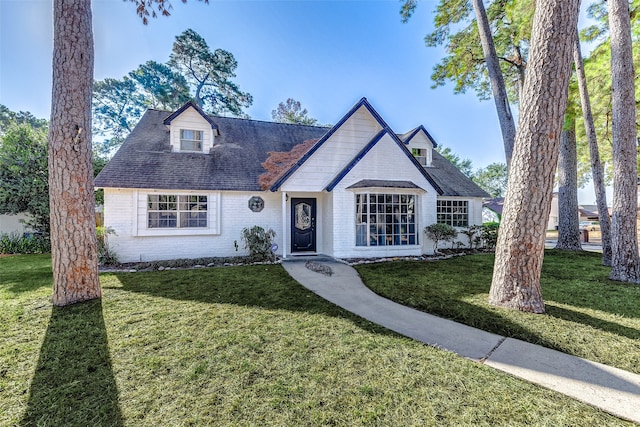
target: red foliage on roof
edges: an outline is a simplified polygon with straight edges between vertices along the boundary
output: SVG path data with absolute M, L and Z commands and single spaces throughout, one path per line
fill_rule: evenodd
M 310 139 L 293 147 L 293 149 L 287 152 L 278 152 L 276 151 L 268 152 L 268 158 L 261 164 L 266 172 L 262 173 L 258 178 L 258 183 L 262 190 L 266 190 L 283 174 L 301 158 L 304 156 L 319 139 Z

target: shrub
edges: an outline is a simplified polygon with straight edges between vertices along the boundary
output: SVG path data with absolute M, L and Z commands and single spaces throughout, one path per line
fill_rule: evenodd
M 474 243 L 477 243 L 477 240 L 473 239 L 481 232 L 481 226 L 476 225 L 472 225 L 467 228 L 460 231 L 463 234 L 467 236 L 468 240 L 468 248 L 472 248 Z
M 457 237 L 458 233 L 455 228 L 450 225 L 446 224 L 439 223 L 435 223 L 425 227 L 424 231 L 427 236 L 430 240 L 434 241 L 434 252 L 437 252 L 437 249 L 439 241 L 444 241 L 446 242 L 451 241 Z
M 493 249 L 496 247 L 498 235 L 499 223 L 495 222 L 490 222 L 482 224 L 481 231 L 482 239 L 486 248 Z
M 97 241 L 98 257 L 98 261 L 100 265 L 113 265 L 118 264 L 118 260 L 117 256 L 114 251 L 110 248 L 108 240 L 108 235 L 115 235 L 115 231 L 109 227 L 100 226 L 96 228 Z
M 242 228 L 241 237 L 244 244 L 244 248 L 248 250 L 251 261 L 255 262 L 276 261 L 276 256 L 272 250 L 273 240 L 277 234 L 271 229 L 266 230 L 259 226 L 254 226 L 250 228 Z
M 36 233 L 27 233 L 23 234 L 19 233 L 11 233 L 7 234 L 0 234 L 0 254 L 35 254 L 48 253 L 51 249 L 50 241 L 47 235 Z

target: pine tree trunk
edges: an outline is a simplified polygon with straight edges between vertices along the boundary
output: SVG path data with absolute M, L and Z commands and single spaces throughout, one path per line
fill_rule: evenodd
M 49 183 L 52 260 L 54 279 L 53 304 L 60 306 L 100 297 L 95 226 L 95 208 L 91 151 L 91 101 L 93 81 L 93 42 L 90 0 L 54 0 L 54 37 L 52 106 L 49 136 Z
M 601 163 L 594 121 L 590 101 L 579 38 L 576 36 L 573 53 L 574 57 L 574 61 L 583 114 L 585 129 L 589 147 L 593 182 L 594 186 L 600 226 L 603 255 L 602 263 L 606 266 L 611 266 L 612 253 L 611 242 L 611 224 L 606 195 L 606 190 L 604 176 L 604 167 Z
M 614 185 L 612 223 L 612 267 L 610 276 L 612 280 L 640 283 L 640 260 L 638 252 L 637 231 L 637 152 L 635 113 L 634 71 L 632 52 L 632 43 L 628 0 L 608 0 L 611 53 L 612 83 L 612 120 Z
M 558 183 L 559 187 L 558 194 L 559 217 L 558 238 L 556 249 L 576 251 L 581 251 L 578 208 L 577 185 L 577 157 L 575 123 L 573 116 L 569 118 L 566 129 L 563 130 L 560 144 L 558 166 Z
M 501 129 L 503 139 L 507 168 L 509 169 L 511 161 L 516 131 L 514 119 L 511 113 L 506 88 L 493 41 L 490 26 L 482 0 L 473 0 L 477 23 L 488 72 L 490 80 L 494 99 Z
M 572 46 L 576 31 L 579 0 L 541 0 L 536 3 L 530 55 L 521 101 L 520 116 L 502 219 L 500 226 L 489 302 L 494 305 L 508 307 L 528 312 L 543 313 L 545 309 L 540 287 L 540 275 L 543 257 L 546 227 L 550 209 L 555 169 L 571 70 Z

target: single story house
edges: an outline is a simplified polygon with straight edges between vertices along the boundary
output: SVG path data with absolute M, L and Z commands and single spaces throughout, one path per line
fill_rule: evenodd
M 439 222 L 462 228 L 482 222 L 482 198 L 489 196 L 435 150 L 436 143 L 424 127 L 419 126 L 403 134 L 395 134 L 366 99 L 362 98 L 332 128 L 270 122 L 206 115 L 196 104 L 189 102 L 175 112 L 148 110 L 95 181 L 96 187 L 104 189 L 104 224 L 115 232 L 110 238 L 110 245 L 122 262 L 242 255 L 241 229 L 256 225 L 276 231 L 274 250 L 281 257 L 319 253 L 341 258 L 421 255 L 433 252 L 433 243 L 422 233 L 425 226 Z M 275 171 L 268 164 L 279 166 Z
M 0 235 L 5 234 L 23 234 L 31 231 L 31 228 L 27 226 L 25 222 L 30 219 L 29 215 L 24 213 L 23 213 L 13 215 L 9 214 L 0 214 Z

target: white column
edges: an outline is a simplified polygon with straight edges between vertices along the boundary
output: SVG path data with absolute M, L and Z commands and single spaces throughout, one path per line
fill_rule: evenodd
M 284 260 L 287 256 L 287 247 L 288 235 L 289 229 L 287 225 L 287 219 L 288 215 L 287 208 L 287 193 L 283 191 L 282 194 L 282 226 L 282 256 Z

